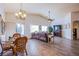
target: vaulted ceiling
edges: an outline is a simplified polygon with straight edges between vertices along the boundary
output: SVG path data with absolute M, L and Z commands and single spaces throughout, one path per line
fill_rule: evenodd
M 42 15 L 40 16 L 48 17 L 48 11 L 50 8 L 50 11 L 51 13 L 50 12 L 51 16 L 50 16 L 53 20 L 53 18 L 57 19 L 55 18 L 60 18 L 64 16 L 66 13 L 71 12 L 79 11 L 79 4 L 77 3 L 68 3 L 70 4 L 66 3 L 23 3 L 23 7 L 22 7 L 25 11 L 26 9 L 26 12 L 30 14 L 30 13 L 37 14 Z M 19 10 L 20 6 L 20 3 L 4 3 L 3 6 L 4 4 L 5 12 L 9 12 L 14 13 L 18 10 Z

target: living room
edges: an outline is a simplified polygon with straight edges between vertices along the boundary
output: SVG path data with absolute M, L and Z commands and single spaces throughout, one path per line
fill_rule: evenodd
M 0 27 L 0 40 L 6 42 L 4 41 L 9 41 L 10 39 L 11 37 L 12 39 L 13 34 L 18 33 L 22 34 L 20 35 L 22 36 L 26 36 L 28 37 L 27 48 L 27 55 L 30 56 L 49 56 L 47 55 L 51 56 L 58 55 L 56 56 L 67 55 L 65 56 L 72 55 L 79 55 L 78 48 L 79 43 L 78 45 L 78 38 L 79 40 L 78 36 L 79 32 L 78 31 L 78 24 L 73 25 L 75 24 L 73 22 L 77 21 L 76 23 L 78 23 L 79 11 L 79 4 L 77 3 L 70 3 L 72 4 L 68 3 L 1 3 L 0 6 L 0 23 L 1 21 L 0 25 L 1 29 Z M 24 12 L 25 16 L 25 18 L 21 18 L 21 14 L 20 16 L 19 19 L 16 13 L 20 12 L 18 11 L 23 12 Z M 12 50 L 9 54 L 9 52 L 7 53 L 3 53 L 3 56 L 8 55 L 8 56 L 12 55 L 13 57 Z M 50 33 L 52 34 L 51 38 L 49 37 Z M 75 29 L 76 27 L 75 33 L 73 29 Z M 72 34 L 77 33 L 74 35 Z M 13 48 L 12 46 L 14 45 L 10 46 Z M 72 45 L 73 47 L 70 46 Z M 14 49 L 13 52 L 14 54 Z M 52 28 L 52 32 L 51 30 Z M 21 11 L 22 10 L 24 11 Z M 75 40 L 77 41 L 74 41 Z M 77 44 L 74 44 L 75 43 Z M 69 52 L 66 52 L 67 51 Z

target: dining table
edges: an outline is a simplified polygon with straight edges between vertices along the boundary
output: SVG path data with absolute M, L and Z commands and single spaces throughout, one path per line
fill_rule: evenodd
M 4 51 L 8 51 L 6 50 L 12 49 L 13 55 L 14 53 L 14 41 L 13 40 L 9 40 L 7 41 L 2 41 L 2 50 Z

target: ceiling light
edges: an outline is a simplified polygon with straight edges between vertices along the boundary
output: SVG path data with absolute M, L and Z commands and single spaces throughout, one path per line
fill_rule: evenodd
M 22 6 L 22 4 L 20 4 L 20 10 L 19 11 L 15 13 L 16 18 L 24 20 L 25 19 L 27 15 L 26 16 L 26 11 L 21 8 Z
M 48 22 L 52 22 L 54 20 L 50 18 L 50 10 L 47 12 L 49 13 L 48 17 L 49 15 Z
M 22 13 L 22 11 L 19 11 L 18 14 L 21 15 Z
M 16 14 L 15 12 L 15 16 L 18 16 L 17 12 Z

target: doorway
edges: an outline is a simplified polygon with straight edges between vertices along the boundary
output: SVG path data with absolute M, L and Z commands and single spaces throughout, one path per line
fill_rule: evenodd
M 79 38 L 79 21 L 74 21 L 73 24 L 73 38 L 74 40 L 78 40 Z

